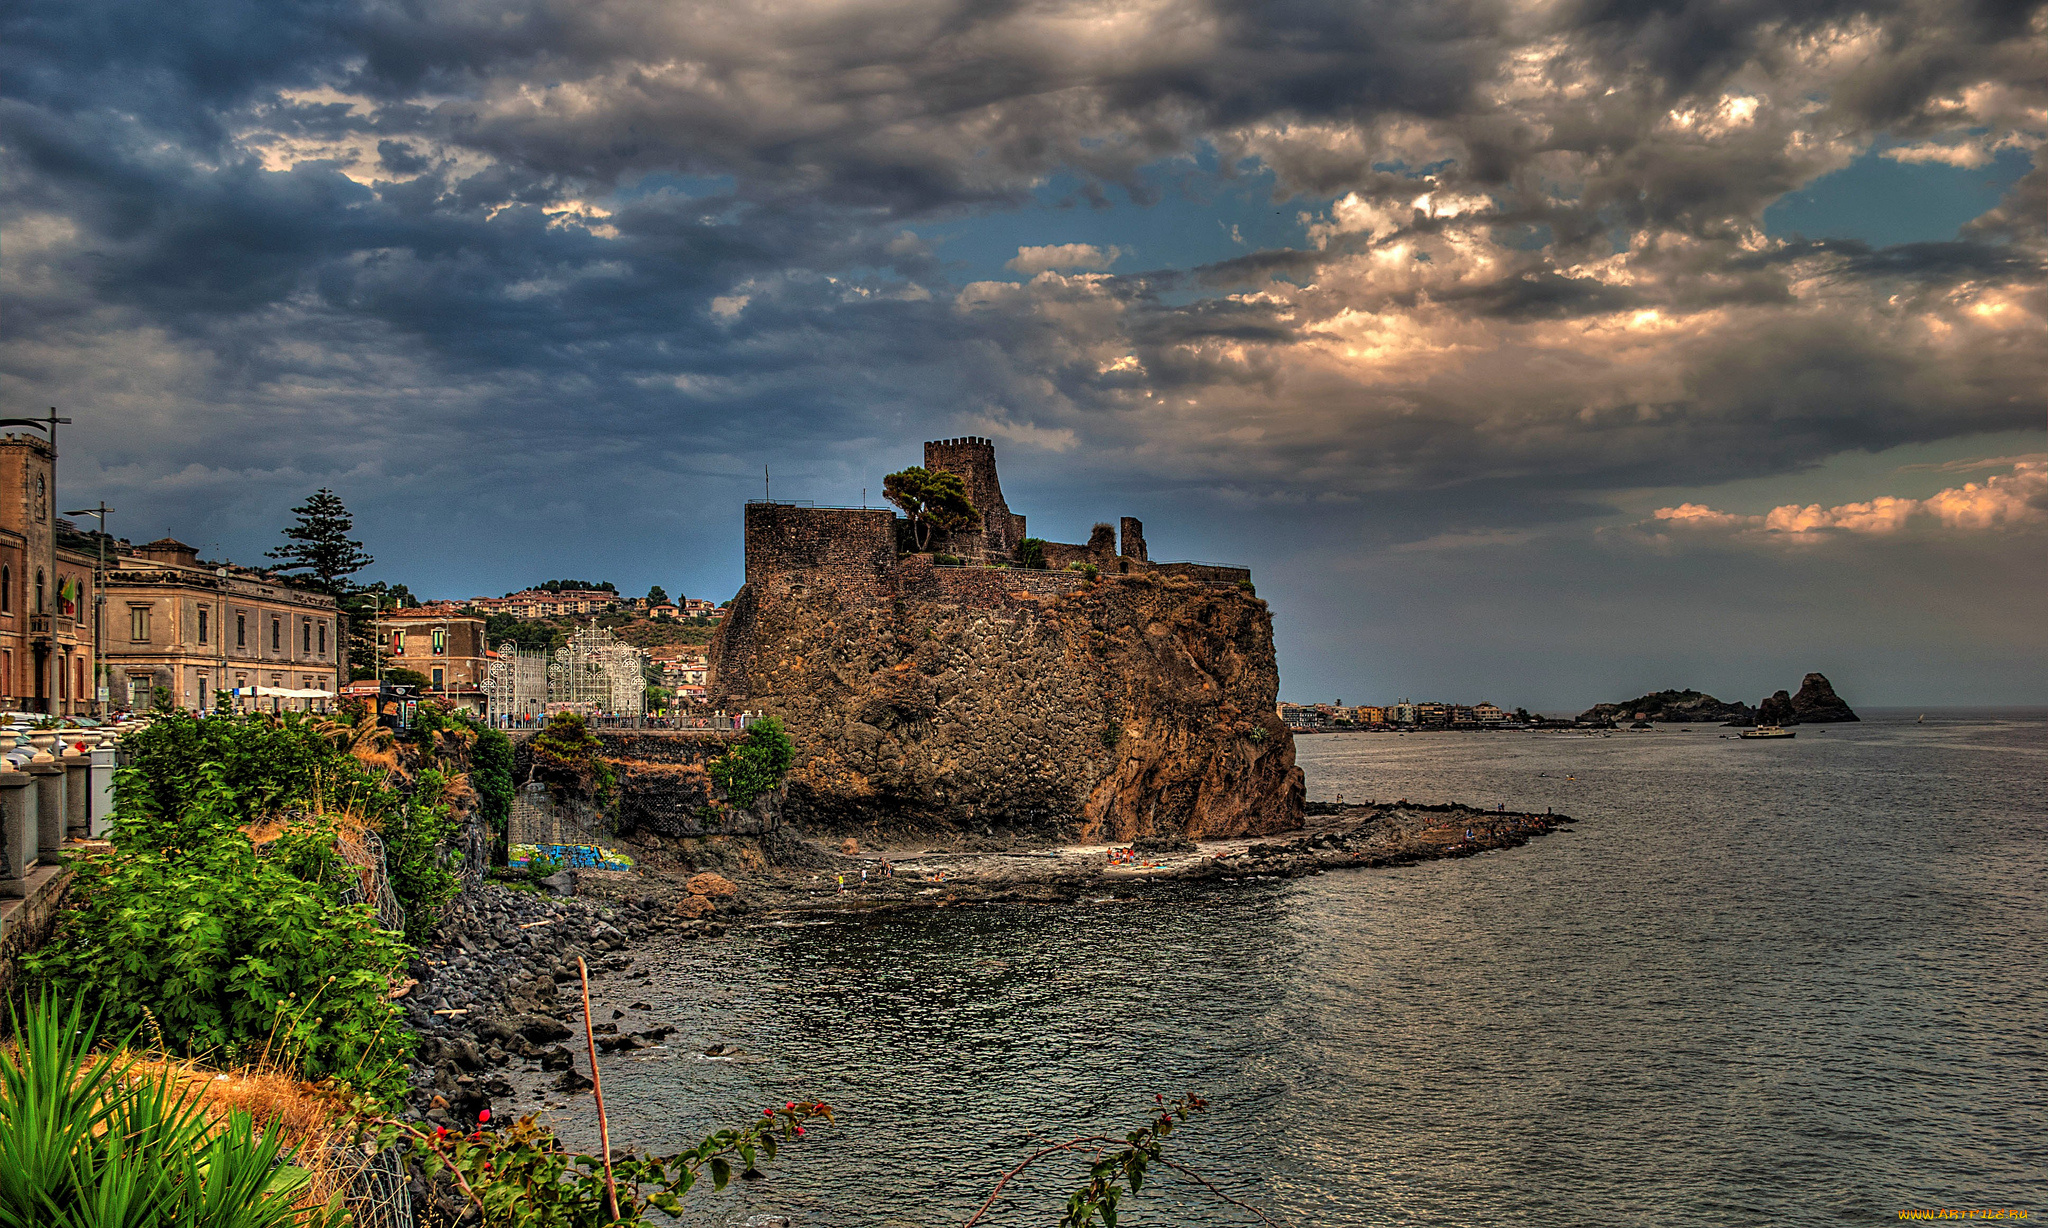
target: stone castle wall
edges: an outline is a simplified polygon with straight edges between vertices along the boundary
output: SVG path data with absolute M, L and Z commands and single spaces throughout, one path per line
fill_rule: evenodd
M 816 508 L 774 503 L 749 503 L 744 514 L 746 577 L 748 581 L 798 569 L 849 568 L 871 571 L 885 568 L 894 563 L 896 552 L 895 514 L 889 509 Z

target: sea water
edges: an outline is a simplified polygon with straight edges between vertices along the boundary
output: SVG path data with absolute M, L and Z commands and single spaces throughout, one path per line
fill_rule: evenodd
M 2048 806 L 2048 711 L 1872 713 L 1863 724 L 1801 728 L 1795 741 L 1735 741 L 1709 725 L 1598 737 L 1533 733 L 1317 736 L 1298 743 L 1311 799 L 1450 801 L 1572 814 L 1577 826 L 1517 849 L 1391 870 L 1181 888 L 1075 905 L 949 909 L 881 919 L 738 929 L 724 941 L 644 945 L 633 974 L 599 983 L 602 1015 L 644 1001 L 621 1025 L 676 1024 L 673 1049 L 603 1058 L 613 1141 L 667 1151 L 792 1099 L 825 1099 L 839 1113 L 737 1193 L 691 1195 L 700 1223 L 959 1225 L 1014 1162 L 1048 1143 L 1142 1124 L 1155 1094 L 1202 1093 L 1211 1109 L 1169 1140 L 1168 1154 L 1284 1224 L 1778 1225 L 1874 1222 L 1913 1208 L 2048 1210 Z M 1241 1224 L 1249 1217 L 1171 1173 L 1122 1205 L 1126 1224 Z M 987 1223 L 1052 1224 L 1082 1165 L 1054 1156 L 1010 1184 Z M 587 1094 L 551 1115 L 568 1138 L 595 1141 Z M 714 1042 L 741 1047 L 737 1059 L 700 1056 Z

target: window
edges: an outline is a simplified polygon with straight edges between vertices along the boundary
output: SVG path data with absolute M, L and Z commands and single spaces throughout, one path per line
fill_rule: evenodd
M 36 571 L 34 598 L 34 612 L 40 614 L 44 612 L 45 604 L 45 575 L 42 569 Z
M 327 625 L 324 621 L 318 624 L 318 655 L 325 657 L 327 650 Z
M 442 686 L 444 673 L 443 669 L 438 667 L 431 670 L 431 682 L 434 687 L 438 688 Z
M 273 617 L 272 623 L 271 650 L 276 651 L 281 651 L 281 622 L 279 618 Z
M 142 643 L 150 640 L 150 611 L 148 606 L 130 606 L 130 637 L 132 642 Z
M 202 645 L 209 643 L 209 620 L 210 612 L 208 608 L 202 605 L 197 609 L 197 642 Z
M 435 628 L 431 634 L 433 655 L 445 655 L 446 647 L 446 630 L 442 628 Z
M 70 699 L 70 673 L 65 665 L 62 657 L 53 662 L 59 699 Z
M 11 588 L 11 568 L 0 565 L 0 612 L 12 613 Z
M 241 648 L 246 648 L 246 614 L 236 613 L 236 647 Z
M 310 653 L 312 649 L 312 624 L 310 620 L 302 620 L 302 653 Z
M 75 681 L 74 694 L 84 698 L 93 698 L 88 692 L 86 687 L 85 658 L 81 656 L 75 659 L 74 670 Z

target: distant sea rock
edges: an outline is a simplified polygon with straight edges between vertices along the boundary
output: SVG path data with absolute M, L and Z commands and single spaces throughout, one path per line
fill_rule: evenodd
M 1806 674 L 1796 695 L 1792 696 L 1790 702 L 1799 722 L 1809 724 L 1855 722 L 1860 721 L 1859 716 L 1837 695 L 1829 681 L 1824 675 L 1816 672 Z
M 1804 676 L 1799 692 L 1794 696 L 1781 689 L 1763 701 L 1756 710 L 1756 723 L 1763 725 L 1784 725 L 1858 722 L 1861 718 L 1838 696 L 1827 678 L 1819 673 L 1809 673 Z
M 1640 712 L 1645 721 L 1671 723 L 1748 723 L 1755 717 L 1748 705 L 1739 702 L 1727 703 L 1696 690 L 1664 690 L 1626 702 L 1597 705 L 1578 716 L 1581 722 L 1619 721 L 1632 723 Z

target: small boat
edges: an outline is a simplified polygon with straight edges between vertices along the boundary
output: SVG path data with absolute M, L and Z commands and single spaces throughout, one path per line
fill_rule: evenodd
M 1796 731 L 1787 730 L 1777 725 L 1759 726 L 1754 729 L 1742 731 L 1738 736 L 1743 739 L 1760 739 L 1793 738 L 1797 736 Z
M 1917 718 L 1916 724 L 1924 724 L 1925 720 L 1924 714 L 1922 714 Z

